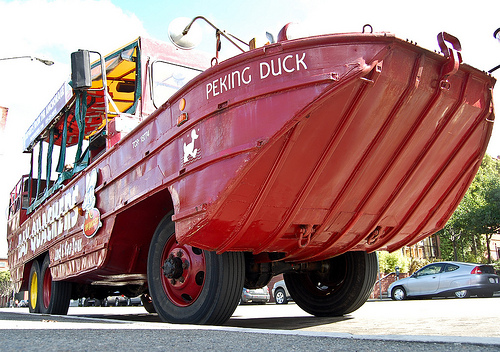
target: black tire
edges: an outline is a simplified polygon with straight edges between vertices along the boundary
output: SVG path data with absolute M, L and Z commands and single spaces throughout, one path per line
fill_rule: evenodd
M 146 311 L 151 314 L 156 313 L 152 300 L 149 294 L 145 294 L 141 295 L 141 301 Z
M 455 297 L 458 298 L 466 298 L 470 296 L 470 292 L 467 290 L 461 290 L 454 292 Z
M 288 300 L 287 299 L 286 294 L 283 288 L 277 288 L 275 291 L 274 295 L 275 303 L 278 304 L 288 304 Z
M 391 292 L 391 299 L 394 300 L 399 301 L 404 300 L 408 297 L 407 296 L 405 289 L 401 286 L 397 286 L 393 288 Z
M 494 293 L 494 291 L 484 291 L 480 293 L 479 292 L 478 297 L 485 298 L 489 298 L 493 297 Z
M 296 273 L 284 273 L 284 280 L 292 298 L 304 311 L 316 316 L 339 316 L 353 312 L 362 306 L 370 296 L 377 277 L 378 265 L 376 253 L 356 252 L 348 252 L 344 254 L 330 259 L 328 265 L 329 270 L 322 272 Z
M 30 313 L 40 313 L 39 294 L 39 283 L 41 275 L 40 274 L 40 266 L 38 261 L 34 260 L 31 267 L 29 279 L 28 290 L 28 305 Z
M 71 283 L 60 281 L 54 281 L 53 282 L 49 266 L 51 262 L 48 253 L 45 257 L 40 270 L 39 291 L 39 298 L 40 312 L 44 314 L 49 314 L 66 315 L 69 308 L 71 296 Z
M 198 324 L 209 324 L 213 325 L 222 324 L 229 319 L 237 306 L 243 289 L 245 269 L 243 253 L 230 252 L 219 255 L 187 245 L 178 244 L 175 239 L 175 227 L 170 214 L 161 221 L 152 239 L 148 256 L 148 272 L 147 272 L 149 291 L 156 311 L 163 321 L 173 323 Z

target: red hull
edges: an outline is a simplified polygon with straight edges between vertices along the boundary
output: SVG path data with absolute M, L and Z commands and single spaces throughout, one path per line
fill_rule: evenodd
M 274 64 L 287 57 L 305 57 L 306 70 L 288 81 L 285 71 L 237 94 L 226 94 L 227 104 L 223 111 L 210 115 L 210 105 L 193 126 L 206 138 L 200 148 L 205 155 L 186 168 L 184 178 L 171 185 L 172 191 L 180 195 L 175 216 L 178 240 L 207 249 L 225 251 L 278 252 L 286 253 L 286 259 L 300 261 L 325 259 L 350 250 L 396 249 L 419 241 L 442 228 L 458 204 L 473 178 L 484 154 L 492 129 L 491 89 L 495 80 L 467 66 L 448 78 L 449 86 L 440 85 L 445 58 L 410 44 L 387 36 L 364 35 L 360 36 L 332 36 L 279 44 L 249 55 L 252 61 L 240 61 L 253 72 L 257 72 L 255 65 L 264 62 Z M 228 70 L 242 69 L 231 61 L 211 76 L 224 76 Z M 209 158 L 207 152 L 222 135 L 225 139 Z M 203 180 L 217 180 L 200 188 Z M 225 150 L 230 157 L 219 157 Z

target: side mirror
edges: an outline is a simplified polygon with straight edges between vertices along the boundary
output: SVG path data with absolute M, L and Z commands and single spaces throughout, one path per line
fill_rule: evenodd
M 80 50 L 71 54 L 71 77 L 73 89 L 77 90 L 80 89 L 87 89 L 92 86 L 91 71 L 90 58 L 90 54 L 88 50 Z

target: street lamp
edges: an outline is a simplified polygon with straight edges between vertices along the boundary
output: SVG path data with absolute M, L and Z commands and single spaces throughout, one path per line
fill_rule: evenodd
M 16 56 L 18 57 L 0 58 L 0 61 L 4 60 L 8 60 L 19 59 L 28 58 L 32 60 L 30 61 L 36 60 L 41 62 L 48 66 L 50 66 L 54 64 L 54 62 L 50 60 L 42 59 L 37 57 L 31 56 Z

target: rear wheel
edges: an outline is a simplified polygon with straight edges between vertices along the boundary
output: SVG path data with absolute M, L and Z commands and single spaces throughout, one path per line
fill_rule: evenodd
M 50 259 L 48 253 L 45 257 L 40 270 L 40 275 L 41 279 L 39 284 L 40 302 L 40 312 L 46 314 L 51 314 L 66 315 L 69 307 L 71 295 L 71 283 L 59 281 L 53 281 L 52 278 L 50 268 Z
M 469 292 L 466 290 L 459 290 L 461 291 L 457 291 L 453 294 L 455 294 L 455 297 L 460 298 L 465 298 L 469 296 Z
M 30 313 L 40 313 L 40 306 L 39 301 L 40 299 L 38 294 L 39 290 L 40 270 L 40 266 L 37 260 L 34 260 L 31 267 L 29 281 L 29 288 L 28 292 L 29 298 L 29 305 L 28 303 Z
M 231 316 L 238 304 L 243 287 L 245 266 L 243 253 L 236 253 L 230 252 L 219 255 L 177 242 L 175 236 L 175 227 L 170 215 L 162 220 L 153 237 L 150 247 L 148 258 L 148 284 L 155 310 L 163 321 L 174 323 L 201 324 L 222 324 Z
M 478 297 L 486 298 L 490 298 L 493 297 L 494 293 L 494 291 L 484 291 L 480 293 L 479 292 Z
M 305 311 L 316 316 L 338 316 L 350 313 L 362 306 L 369 297 L 377 276 L 378 266 L 376 253 L 356 252 L 348 252 L 342 255 L 332 258 L 328 262 L 327 269 L 320 272 L 300 273 L 301 274 L 291 273 L 284 274 L 285 283 L 294 301 Z

